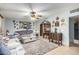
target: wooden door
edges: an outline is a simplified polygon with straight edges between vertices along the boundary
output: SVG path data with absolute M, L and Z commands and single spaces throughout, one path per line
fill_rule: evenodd
M 43 32 L 43 27 L 41 23 L 40 26 L 40 36 L 44 35 L 42 34 Z

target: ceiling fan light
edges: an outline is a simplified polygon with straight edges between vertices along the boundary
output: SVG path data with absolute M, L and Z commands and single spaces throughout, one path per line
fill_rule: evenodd
M 36 18 L 31 17 L 32 20 L 36 20 Z
M 35 18 L 35 15 L 31 15 L 32 18 Z
M 37 13 L 33 11 L 32 13 L 31 11 L 31 14 L 35 14 Z
M 38 15 L 38 17 L 42 17 L 42 15 Z
M 40 18 L 35 18 L 38 19 Z

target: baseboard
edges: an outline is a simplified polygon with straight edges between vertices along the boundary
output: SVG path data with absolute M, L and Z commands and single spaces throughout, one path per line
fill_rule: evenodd
M 62 46 L 69 47 L 69 44 L 62 44 Z

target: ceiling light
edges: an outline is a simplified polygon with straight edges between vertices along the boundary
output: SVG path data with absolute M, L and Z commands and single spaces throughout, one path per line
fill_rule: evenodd
M 31 14 L 35 14 L 37 13 L 33 11 L 32 13 L 31 11 Z
M 40 18 L 35 18 L 38 19 Z
M 40 15 L 36 12 L 33 10 L 32 4 L 29 4 L 30 7 L 32 11 L 30 13 L 31 19 L 38 19 L 43 16 L 41 15 Z M 38 14 L 38 15 L 37 16 L 37 14 Z
M 42 15 L 38 15 L 38 17 L 42 17 Z
M 37 18 L 36 17 L 34 14 L 30 16 L 33 18 Z

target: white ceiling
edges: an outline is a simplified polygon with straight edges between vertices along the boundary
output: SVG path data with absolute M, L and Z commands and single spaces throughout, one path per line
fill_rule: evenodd
M 30 12 L 32 11 L 30 7 L 29 3 L 0 3 L 0 13 L 6 18 L 24 18 L 26 15 L 26 17 L 30 17 Z M 55 10 L 62 9 L 60 8 L 65 8 L 70 6 L 70 7 L 74 5 L 77 5 L 75 4 L 69 4 L 55 3 L 31 3 L 33 10 L 39 14 L 43 15 L 43 17 L 47 17 L 51 15 L 51 14 L 55 12 Z M 78 5 L 79 5 L 79 4 L 78 3 Z

